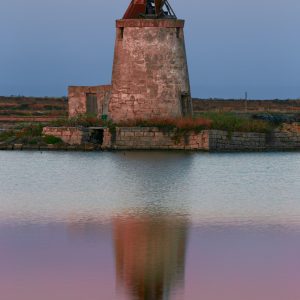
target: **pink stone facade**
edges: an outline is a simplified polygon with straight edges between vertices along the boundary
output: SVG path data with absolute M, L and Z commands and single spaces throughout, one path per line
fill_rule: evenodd
M 183 31 L 184 21 L 180 20 L 159 20 L 134 19 L 130 20 L 121 20 L 117 21 L 117 35 L 116 39 L 112 81 L 112 92 L 109 107 L 109 117 L 115 121 L 133 119 L 148 119 L 153 118 L 180 117 L 184 115 L 188 115 L 192 113 L 188 70 Z
M 95 113 L 99 118 L 102 115 L 108 115 L 108 105 L 110 97 L 111 91 L 111 85 L 103 85 L 101 86 L 70 86 L 68 90 L 69 108 L 69 117 L 73 117 L 77 116 L 81 114 L 87 114 L 87 95 L 91 94 L 95 94 L 97 99 L 97 110 Z

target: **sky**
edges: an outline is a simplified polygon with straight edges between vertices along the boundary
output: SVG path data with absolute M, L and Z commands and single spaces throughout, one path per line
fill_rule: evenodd
M 300 98 L 300 40 L 299 36 L 300 22 L 300 0 L 169 0 L 178 17 L 186 20 L 185 35 L 192 92 L 193 97 L 210 98 L 243 98 L 247 90 L 250 99 L 287 98 Z M 115 19 L 121 18 L 131 0 L 1 0 L 0 7 L 0 95 L 51 96 L 60 96 L 67 95 L 67 85 L 90 85 L 109 84 L 111 80 L 115 32 Z

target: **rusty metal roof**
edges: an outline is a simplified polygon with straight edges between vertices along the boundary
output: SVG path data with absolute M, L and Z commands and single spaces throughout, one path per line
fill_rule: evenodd
M 168 2 L 168 0 L 132 0 L 123 18 L 124 19 L 147 18 L 176 18 L 176 16 L 173 10 Z
M 137 18 L 142 14 L 146 12 L 146 0 L 132 0 L 123 18 L 126 19 L 130 19 Z

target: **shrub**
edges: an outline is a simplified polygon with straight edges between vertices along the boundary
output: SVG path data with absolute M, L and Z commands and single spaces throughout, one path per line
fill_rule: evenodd
M 28 144 L 33 145 L 37 145 L 40 141 L 40 139 L 36 137 L 32 138 L 29 138 L 27 142 Z
M 267 121 L 260 120 L 246 119 L 248 118 L 238 116 L 232 113 L 203 113 L 202 116 L 211 120 L 212 122 L 211 128 L 213 129 L 226 131 L 231 132 L 237 131 L 242 132 L 255 132 L 264 133 L 269 132 L 274 128 L 274 124 Z
M 45 135 L 43 139 L 46 144 L 59 144 L 64 142 L 61 140 L 62 139 L 51 135 Z
M 76 127 L 81 126 L 85 127 L 98 126 L 102 126 L 104 125 L 103 121 L 97 118 L 96 116 L 92 115 L 79 115 L 79 116 L 71 118 L 65 118 L 54 121 L 50 124 L 50 126 L 61 127 Z
M 297 116 L 295 115 L 291 115 L 275 113 L 263 113 L 261 114 L 256 114 L 252 116 L 253 119 L 266 121 L 274 124 L 275 125 L 280 125 L 284 123 L 292 123 L 297 121 Z
M 202 118 L 196 118 L 198 119 L 190 118 L 151 118 L 153 119 L 145 120 L 139 119 L 127 121 L 128 122 L 122 122 L 118 123 L 118 126 L 123 127 L 156 127 L 168 130 L 177 129 L 185 131 L 199 131 L 210 128 L 212 123 L 210 120 Z
M 27 136 L 25 137 L 19 138 L 18 141 L 19 143 L 32 145 L 36 145 L 42 142 L 42 137 L 35 137 Z
M 31 124 L 29 125 L 25 125 L 20 131 L 16 132 L 16 136 L 17 138 L 32 137 L 40 137 L 42 136 L 43 126 L 42 124 Z
M 16 108 L 21 110 L 25 110 L 29 109 L 29 104 L 24 103 L 22 104 L 21 104 Z
M 10 131 L 6 131 L 0 132 L 0 141 L 3 142 L 7 141 L 11 139 L 14 139 L 15 137 L 15 132 L 12 130 L 8 130 Z

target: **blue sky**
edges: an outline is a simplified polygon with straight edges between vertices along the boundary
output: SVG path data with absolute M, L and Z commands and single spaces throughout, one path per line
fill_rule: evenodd
M 178 17 L 186 19 L 185 33 L 193 97 L 243 97 L 247 90 L 250 98 L 300 98 L 300 40 L 299 36 L 300 24 L 300 0 L 169 0 Z M 110 83 L 115 33 L 114 21 L 123 15 L 130 1 L 126 0 L 1 0 L 0 11 L 0 95 L 55 96 L 67 95 L 67 85 L 91 85 Z

